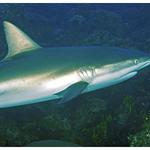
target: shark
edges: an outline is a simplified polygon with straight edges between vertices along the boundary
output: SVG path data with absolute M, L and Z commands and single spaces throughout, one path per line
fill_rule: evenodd
M 58 100 L 57 103 L 62 104 L 74 99 L 80 95 L 85 93 L 115 85 L 127 80 L 133 77 L 142 69 L 150 65 L 150 55 L 144 52 L 136 50 L 112 47 L 92 46 L 79 46 L 57 47 L 44 48 L 35 42 L 25 33 L 13 24 L 5 20 L 3 23 L 7 42 L 8 46 L 8 51 L 6 55 L 0 62 L 0 108 L 4 108 L 17 106 L 36 103 L 51 100 Z

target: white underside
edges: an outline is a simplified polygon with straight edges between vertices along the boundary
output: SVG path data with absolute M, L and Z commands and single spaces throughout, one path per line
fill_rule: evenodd
M 71 85 L 79 81 L 80 80 L 79 76 L 75 73 L 71 73 L 73 74 L 66 75 L 59 78 L 49 79 L 49 74 L 35 77 L 29 77 L 31 78 L 13 80 L 9 81 L 5 81 L 5 82 L 0 84 L 0 108 L 2 108 L 16 106 L 22 105 L 35 103 L 45 101 L 59 99 L 60 97 L 54 94 L 62 91 Z
M 44 82 L 42 78 L 41 80 L 41 84 L 40 82 L 32 86 L 31 85 L 26 87 L 22 88 L 22 84 L 26 84 L 24 83 L 21 84 L 21 81 L 18 81 L 18 88 L 13 90 L 9 89 L 9 92 L 5 91 L 1 94 L 0 99 L 0 108 L 16 106 L 22 105 L 35 103 L 44 101 L 51 100 L 59 99 L 60 97 L 54 94 L 62 91 L 71 85 L 75 83 L 80 81 L 81 79 L 76 72 L 72 74 L 56 79 L 48 81 L 50 80 L 46 80 Z M 121 72 L 122 71 L 119 72 L 106 74 L 102 76 L 97 76 L 87 87 L 83 92 L 83 93 L 99 89 L 107 87 L 124 81 L 132 77 L 138 73 L 136 71 L 132 72 L 125 74 L 124 75 L 125 71 Z M 8 83 L 9 85 L 7 86 L 13 85 L 13 83 Z M 15 80 L 14 86 L 15 85 L 17 85 L 16 82 Z M 2 84 L 1 87 L 2 89 Z

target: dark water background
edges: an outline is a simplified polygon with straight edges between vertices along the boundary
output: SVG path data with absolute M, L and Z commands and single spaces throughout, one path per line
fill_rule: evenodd
M 134 78 L 118 85 L 86 94 L 80 96 L 67 104 L 60 106 L 56 105 L 54 101 L 4 109 L 0 109 L 0 146 L 24 146 L 35 141 L 48 140 L 58 140 L 65 141 L 81 145 L 82 146 L 150 146 L 150 68 L 148 67 L 142 71 Z M 95 45 L 114 46 L 126 48 L 132 48 L 148 52 L 150 52 L 150 4 L 0 4 L 0 48 L 1 58 L 7 53 L 7 47 L 4 34 L 2 22 L 5 20 L 12 22 L 24 31 L 37 42 L 42 46 L 48 47 L 57 46 Z

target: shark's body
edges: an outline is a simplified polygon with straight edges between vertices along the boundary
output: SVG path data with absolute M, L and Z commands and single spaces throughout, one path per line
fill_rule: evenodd
M 5 28 L 6 34 L 9 50 L 8 54 L 5 59 L 1 61 L 0 66 L 0 107 L 8 107 L 21 105 L 34 103 L 42 101 L 52 100 L 56 99 L 60 99 L 60 103 L 66 102 L 83 93 L 110 86 L 124 81 L 132 77 L 137 74 L 138 70 L 150 65 L 150 57 L 149 55 L 139 51 L 116 48 L 102 47 L 70 47 L 42 48 L 35 43 L 15 26 L 5 21 Z

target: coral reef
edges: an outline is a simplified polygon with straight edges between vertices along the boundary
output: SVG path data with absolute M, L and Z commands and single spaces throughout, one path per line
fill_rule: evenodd
M 130 146 L 139 146 L 137 147 L 142 146 L 144 146 L 149 147 L 150 145 L 150 113 L 146 115 L 145 114 L 144 120 L 145 118 L 143 127 L 142 131 L 139 132 L 134 135 L 130 135 L 128 138 L 130 142 Z

